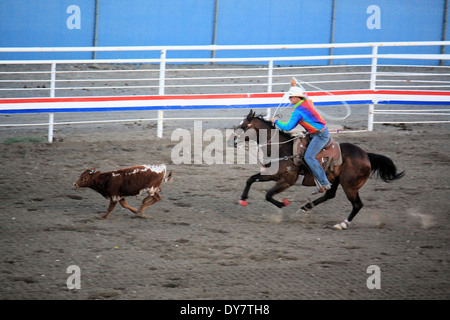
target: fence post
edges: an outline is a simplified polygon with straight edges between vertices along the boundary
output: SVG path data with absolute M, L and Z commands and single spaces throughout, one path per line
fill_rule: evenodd
M 376 88 L 376 82 L 377 64 L 378 46 L 379 45 L 375 44 L 372 49 L 372 56 L 371 69 L 370 86 L 370 90 L 375 90 Z M 373 96 L 372 101 L 373 103 L 369 105 L 368 118 L 368 131 L 373 131 L 374 111 L 374 105 L 378 102 L 375 100 L 375 96 Z
M 51 65 L 51 72 L 50 91 L 50 98 L 55 98 L 56 77 L 56 64 L 54 61 Z M 53 135 L 54 117 L 54 113 L 50 113 L 49 116 L 48 138 L 48 142 L 51 143 L 53 142 Z
M 159 95 L 164 95 L 165 91 L 165 79 L 166 57 L 166 49 L 162 49 L 161 52 L 160 68 L 159 77 Z M 158 110 L 157 131 L 157 137 L 162 138 L 163 134 L 163 112 L 162 110 Z
M 272 93 L 273 85 L 273 59 L 271 59 L 270 61 L 269 59 L 268 72 L 268 84 L 267 93 Z M 266 116 L 267 120 L 270 120 L 271 116 L 271 108 L 267 108 L 267 114 Z

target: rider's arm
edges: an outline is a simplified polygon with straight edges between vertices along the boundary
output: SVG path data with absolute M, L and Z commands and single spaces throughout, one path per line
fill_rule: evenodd
M 287 123 L 282 122 L 278 119 L 275 120 L 275 125 L 279 127 L 281 129 L 285 131 L 289 131 L 296 127 L 297 125 L 303 118 L 299 109 L 300 108 L 296 108 L 292 113 L 290 118 Z

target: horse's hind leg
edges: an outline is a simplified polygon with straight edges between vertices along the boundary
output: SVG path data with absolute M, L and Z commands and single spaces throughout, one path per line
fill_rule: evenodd
M 329 190 L 327 190 L 323 196 L 311 202 L 309 202 L 300 208 L 301 211 L 305 212 L 311 210 L 316 206 L 326 201 L 335 197 L 336 193 L 339 183 L 336 179 L 332 184 L 332 188 Z
M 348 199 L 352 204 L 352 210 L 350 214 L 347 219 L 342 222 L 338 224 L 334 225 L 334 228 L 339 230 L 346 229 L 349 225 L 352 220 L 356 215 L 363 207 L 364 206 L 359 196 L 359 189 L 353 189 L 344 189 L 345 192 Z

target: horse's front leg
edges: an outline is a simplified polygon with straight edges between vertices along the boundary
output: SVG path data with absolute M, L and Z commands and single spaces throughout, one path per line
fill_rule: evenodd
M 278 201 L 273 198 L 274 195 L 279 193 L 285 190 L 290 187 L 289 183 L 283 180 L 279 180 L 274 187 L 269 190 L 266 194 L 266 200 L 270 202 L 279 208 L 281 208 L 290 204 L 288 200 L 283 198 L 283 202 Z
M 240 199 L 239 204 L 244 205 L 242 206 L 247 206 L 248 204 L 246 200 L 248 198 L 248 194 L 251 186 L 254 182 L 261 181 L 268 181 L 272 179 L 271 176 L 263 175 L 260 174 L 262 173 L 259 173 L 252 176 L 247 180 L 245 188 L 241 196 L 241 201 Z

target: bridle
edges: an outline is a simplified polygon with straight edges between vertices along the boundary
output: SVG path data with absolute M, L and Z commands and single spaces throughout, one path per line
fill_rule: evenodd
M 271 162 L 278 161 L 285 161 L 290 160 L 291 162 L 293 158 L 301 156 L 300 154 L 288 156 L 272 159 L 266 164 L 264 162 L 264 157 L 259 155 L 264 155 L 262 148 L 266 146 L 267 147 L 274 145 L 280 145 L 285 144 L 294 140 L 298 137 L 294 137 L 282 142 L 274 142 L 273 139 L 277 133 L 281 132 L 278 130 L 273 130 L 275 131 L 272 136 L 268 139 L 266 143 L 257 143 L 257 150 L 258 148 L 257 156 L 257 160 L 263 168 L 264 167 Z M 241 138 L 250 128 L 254 128 L 253 124 L 246 117 L 241 123 L 241 125 L 246 120 L 250 122 L 244 127 L 240 126 L 239 128 L 243 131 L 234 137 L 234 138 L 245 143 L 245 140 Z M 262 120 L 257 117 L 253 117 L 252 119 L 257 119 Z

